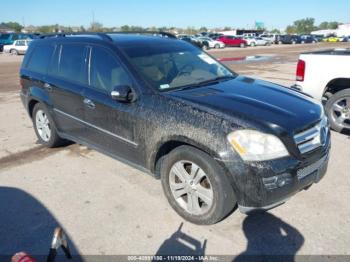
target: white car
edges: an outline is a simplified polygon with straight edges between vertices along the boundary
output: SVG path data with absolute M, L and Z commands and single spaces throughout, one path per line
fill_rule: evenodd
M 226 47 L 224 46 L 226 45 L 222 42 L 215 40 L 212 39 L 208 37 L 199 37 L 198 39 L 203 42 L 205 41 L 208 42 L 209 46 L 209 48 L 213 48 L 218 49 Z
M 270 42 L 260 37 L 245 37 L 244 40 L 246 40 L 248 46 L 265 46 L 270 45 Z
M 335 49 L 333 50 L 328 50 L 312 52 L 301 54 L 298 64 L 296 73 L 297 81 L 294 87 L 311 96 L 324 104 L 326 113 L 328 116 L 331 126 L 335 131 L 342 132 L 346 132 L 350 130 L 350 54 L 350 49 Z
M 271 43 L 274 43 L 276 39 L 276 37 L 279 35 L 273 34 L 263 34 L 259 36 L 261 38 Z
M 16 55 L 25 54 L 27 50 L 29 45 L 32 40 L 17 40 L 11 45 L 5 45 L 4 48 L 4 52 L 7 53 L 14 55 Z

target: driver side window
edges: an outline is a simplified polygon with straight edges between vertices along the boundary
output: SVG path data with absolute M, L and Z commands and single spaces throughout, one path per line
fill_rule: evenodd
M 90 81 L 90 85 L 95 88 L 104 92 L 110 93 L 115 86 L 124 85 L 131 86 L 132 82 L 126 71 L 122 67 L 112 54 L 103 48 L 93 47 L 91 51 L 91 58 Z

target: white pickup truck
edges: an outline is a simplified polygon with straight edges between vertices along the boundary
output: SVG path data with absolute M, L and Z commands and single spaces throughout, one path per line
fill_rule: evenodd
M 350 129 L 350 49 L 335 49 L 306 53 L 301 54 L 296 71 L 297 82 L 294 87 L 311 96 L 318 100 L 323 102 L 327 114 L 332 128 L 336 131 L 341 132 L 348 132 Z

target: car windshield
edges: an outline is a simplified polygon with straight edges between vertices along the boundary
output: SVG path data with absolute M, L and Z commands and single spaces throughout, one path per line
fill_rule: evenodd
M 4 39 L 2 40 L 6 39 L 9 39 L 10 35 L 11 34 L 0 34 L 0 39 Z
M 169 41 L 165 41 L 150 43 L 120 43 L 120 47 L 128 57 L 130 62 L 147 82 L 156 89 L 160 91 L 165 91 L 196 87 L 209 84 L 216 81 L 225 80 L 235 77 L 237 75 L 208 55 L 190 44 L 185 43 L 181 41 Z

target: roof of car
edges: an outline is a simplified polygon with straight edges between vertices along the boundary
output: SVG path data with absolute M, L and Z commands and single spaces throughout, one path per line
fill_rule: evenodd
M 39 38 L 44 39 L 48 39 L 52 41 L 63 40 L 63 39 L 68 40 L 77 40 L 77 39 L 85 41 L 90 41 L 88 40 L 96 41 L 96 40 L 119 43 L 125 43 L 125 42 L 129 43 L 155 41 L 167 41 L 170 39 L 176 39 L 176 37 L 169 33 L 159 32 L 145 32 L 139 33 L 127 32 L 117 33 L 114 32 L 110 33 L 89 33 L 67 34 L 56 34 L 44 35 Z

